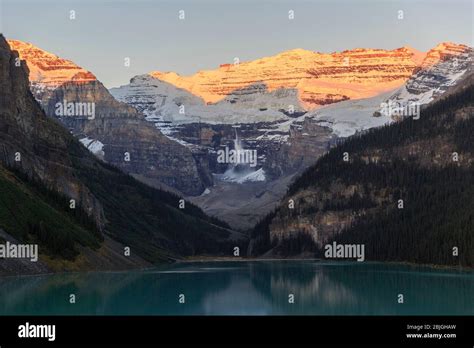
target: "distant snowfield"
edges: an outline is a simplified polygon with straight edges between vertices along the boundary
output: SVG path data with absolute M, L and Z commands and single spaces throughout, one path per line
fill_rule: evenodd
M 110 89 L 110 93 L 119 101 L 132 105 L 147 105 L 146 111 L 147 119 L 151 121 L 163 123 L 181 124 L 201 122 L 211 124 L 230 124 L 264 122 L 271 122 L 290 119 L 280 110 L 286 110 L 290 105 L 294 105 L 296 111 L 301 111 L 296 91 L 292 90 L 280 90 L 269 92 L 262 87 L 262 93 L 243 97 L 237 102 L 226 98 L 214 104 L 206 104 L 203 99 L 183 89 L 177 87 L 148 75 L 139 75 L 132 79 L 130 84 Z
M 321 122 L 321 126 L 328 126 L 338 137 L 346 137 L 369 128 L 381 126 L 391 121 L 389 116 L 373 117 L 373 113 L 380 109 L 380 104 L 389 98 L 396 90 L 391 90 L 372 98 L 343 101 L 310 111 L 304 115 L 292 119 L 280 111 L 299 101 L 296 94 L 290 91 L 269 92 L 246 97 L 247 100 L 232 103 L 228 100 L 224 100 L 215 104 L 205 104 L 202 99 L 186 91 L 147 75 L 142 75 L 134 78 L 129 85 L 110 89 L 111 94 L 118 100 L 133 105 L 149 105 L 143 111 L 147 120 L 153 122 L 168 137 L 185 145 L 189 145 L 172 137 L 174 126 L 182 124 L 199 122 L 211 124 L 230 124 L 263 122 L 267 123 L 278 122 L 274 127 L 268 129 L 260 129 L 265 133 L 256 140 L 279 140 L 285 142 L 289 136 L 275 133 L 288 133 L 292 124 L 300 122 L 306 117 L 310 117 Z M 228 180 L 238 180 L 231 175 Z M 252 177 L 247 180 L 256 180 Z
M 379 111 L 382 103 L 386 101 L 396 90 L 387 92 L 371 98 L 343 101 L 323 107 L 308 113 L 306 116 L 316 120 L 321 126 L 325 126 L 331 128 L 335 135 L 339 137 L 347 137 L 353 135 L 358 132 L 372 128 L 379 127 L 392 122 L 391 117 L 382 115 L 379 117 L 373 117 L 374 111 Z
M 234 103 L 224 100 L 215 104 L 205 104 L 202 99 L 186 91 L 147 75 L 142 75 L 134 78 L 129 85 L 110 89 L 111 94 L 118 100 L 133 105 L 149 105 L 143 111 L 147 120 L 153 122 L 166 135 L 179 143 L 179 139 L 172 138 L 174 126 L 182 124 L 199 122 L 211 124 L 230 124 L 263 122 L 268 123 L 277 122 L 276 126 L 267 130 L 262 128 L 265 133 L 257 140 L 277 140 L 286 141 L 289 136 L 275 133 L 288 133 L 292 124 L 300 122 L 306 117 L 310 117 L 320 122 L 322 126 L 330 127 L 336 136 L 347 137 L 364 130 L 374 127 L 378 127 L 390 122 L 391 118 L 386 116 L 374 117 L 374 112 L 380 110 L 381 103 L 387 100 L 398 89 L 394 89 L 370 98 L 343 101 L 309 111 L 305 115 L 294 118 L 290 118 L 281 111 L 294 103 L 298 103 L 298 97 L 289 90 L 287 94 L 280 91 L 276 94 L 271 92 L 254 95 L 247 100 Z

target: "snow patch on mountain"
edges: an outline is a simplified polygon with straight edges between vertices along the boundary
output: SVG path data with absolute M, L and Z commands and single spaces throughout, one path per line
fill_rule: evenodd
M 148 120 L 156 122 L 159 127 L 166 128 L 166 124 L 181 124 L 201 122 L 212 124 L 231 124 L 240 123 L 271 122 L 288 118 L 282 110 L 287 110 L 289 105 L 295 105 L 295 110 L 299 110 L 297 92 L 295 91 L 278 90 L 270 92 L 262 85 L 250 87 L 253 93 L 247 93 L 243 90 L 229 96 L 216 104 L 207 104 L 200 98 L 183 89 L 148 75 L 140 75 L 133 78 L 128 85 L 110 89 L 110 93 L 118 100 L 126 103 L 145 113 Z M 257 94 L 253 89 L 258 90 Z
M 456 84 L 465 74 L 468 70 L 472 69 L 473 55 L 473 49 L 467 46 L 448 43 L 438 45 L 432 50 L 428 52 L 422 64 L 423 68 L 417 72 L 401 87 L 394 91 L 387 92 L 371 98 L 344 101 L 321 108 L 310 113 L 307 115 L 320 122 L 320 126 L 328 126 L 339 137 L 347 137 L 370 128 L 382 126 L 394 121 L 391 116 L 380 112 L 383 103 L 391 101 L 407 105 L 410 103 L 427 104 L 443 93 L 450 87 Z
M 104 144 L 98 140 L 92 139 L 86 137 L 78 140 L 89 150 L 89 151 L 95 155 L 100 158 L 103 158 L 105 154 L 103 150 Z
M 378 117 L 374 117 L 374 113 L 380 109 L 381 105 L 394 91 L 392 91 L 370 98 L 344 101 L 321 108 L 306 115 L 317 121 L 319 125 L 331 128 L 335 135 L 339 137 L 347 137 L 359 132 L 375 127 L 379 127 L 391 122 L 391 117 L 384 115 Z

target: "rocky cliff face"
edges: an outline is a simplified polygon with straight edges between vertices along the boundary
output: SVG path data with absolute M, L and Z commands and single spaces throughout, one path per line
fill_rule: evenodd
M 474 52 L 472 48 L 465 45 L 450 43 L 442 43 L 437 46 L 428 52 L 421 64 L 417 72 L 393 95 L 388 99 L 396 102 L 425 104 L 437 98 L 452 86 L 462 79 L 464 75 L 472 71 L 472 67 L 474 59 Z
M 19 52 L 20 58 L 27 61 L 29 72 L 30 87 L 36 99 L 41 102 L 48 100 L 52 92 L 58 87 L 67 82 L 72 81 L 82 83 L 96 81 L 96 77 L 88 71 L 78 66 L 71 61 L 67 60 L 45 51 L 31 44 L 16 40 L 8 40 L 11 49 Z
M 282 142 L 275 148 L 273 148 L 268 152 L 264 166 L 265 172 L 271 177 L 277 177 L 301 171 L 313 164 L 319 157 L 329 150 L 336 138 L 328 127 L 320 126 L 315 120 L 306 117 L 301 124 L 293 124 L 290 128 L 289 135 L 286 142 Z
M 17 41 L 11 41 L 12 47 L 18 51 L 21 59 L 25 60 L 30 69 L 31 89 L 35 97 L 42 105 L 48 115 L 57 118 L 100 158 L 157 187 L 171 187 L 189 195 L 199 195 L 207 185 L 211 184 L 212 180 L 202 162 L 195 160 L 188 149 L 176 142 L 169 139 L 144 119 L 143 115 L 135 109 L 114 99 L 103 85 L 90 73 L 68 61 L 28 44 Z M 94 115 L 86 113 L 77 114 L 77 108 L 70 114 L 66 113 L 67 104 L 76 106 L 83 105 L 84 110 L 93 111 Z
M 192 153 L 184 146 L 167 138 L 155 127 L 144 119 L 141 113 L 129 106 L 115 100 L 99 81 L 82 83 L 68 82 L 55 89 L 45 106 L 46 112 L 50 115 L 55 115 L 56 105 L 64 100 L 81 103 L 85 102 L 94 103 L 95 107 L 95 118 L 62 116 L 58 116 L 59 120 L 80 139 L 87 138 L 97 140 L 102 144 L 99 155 L 107 162 L 117 166 L 126 172 L 145 179 L 148 184 L 159 187 L 163 184 L 176 189 L 188 195 L 199 195 L 210 182 L 205 176 L 201 176 L 199 170 L 202 166 L 193 157 Z M 203 167 L 204 174 L 208 171 Z
M 337 137 L 346 137 L 393 122 L 398 119 L 395 110 L 406 111 L 413 106 L 422 108 L 430 102 L 437 99 L 449 89 L 456 85 L 472 72 L 473 50 L 469 46 L 451 43 L 444 43 L 437 46 L 422 57 L 418 55 L 419 66 L 405 84 L 398 89 L 369 98 L 343 101 L 339 103 L 325 106 L 308 112 L 305 116 L 314 119 L 318 124 L 328 126 Z M 392 112 L 386 113 L 388 104 L 392 108 Z
M 25 267 L 19 262 L 0 262 L 0 273 L 114 269 L 145 266 L 152 262 L 189 255 L 204 254 L 230 254 L 235 246 L 243 247 L 246 237 L 229 229 L 222 222 L 207 216 L 197 207 L 188 202 L 180 207 L 180 196 L 142 184 L 120 170 L 96 158 L 57 120 L 47 116 L 29 90 L 28 69 L 24 61 L 19 61 L 17 51 L 11 51 L 5 39 L 0 35 L 0 188 L 2 193 L 0 201 L 0 240 L 39 244 L 40 260 L 45 267 Z M 103 123 L 103 128 L 94 127 L 94 131 L 100 132 L 105 128 L 114 126 L 113 121 L 104 117 L 91 120 Z M 131 249 L 132 257 L 123 254 L 125 245 Z M 70 198 L 76 199 L 76 208 L 70 207 Z M 134 135 L 146 136 L 141 128 Z M 156 134 L 154 127 L 147 126 L 151 133 Z M 76 85 L 72 93 L 79 93 Z
M 68 151 L 69 144 L 73 139 L 60 124 L 49 119 L 44 115 L 40 107 L 31 97 L 29 90 L 29 82 L 27 76 L 28 68 L 24 61 L 20 61 L 16 52 L 10 50 L 2 35 L 0 41 L 1 96 L 0 103 L 0 146 L 1 150 L 0 161 L 4 166 L 16 168 L 28 174 L 31 179 L 39 180 L 47 186 L 68 196 L 75 199 L 94 217 L 99 225 L 103 225 L 103 218 L 102 207 L 90 192 L 88 188 L 77 179 L 74 174 L 71 157 Z
M 421 62 L 421 68 L 428 69 L 438 63 L 448 60 L 452 57 L 457 57 L 461 60 L 465 60 L 469 54 L 472 54 L 472 48 L 462 44 L 458 44 L 451 42 L 444 42 L 439 44 L 435 47 L 428 51 L 425 56 Z

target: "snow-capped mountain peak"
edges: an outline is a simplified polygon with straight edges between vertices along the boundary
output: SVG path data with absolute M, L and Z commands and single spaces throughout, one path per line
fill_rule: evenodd
M 229 64 L 222 64 L 214 70 L 201 71 L 191 76 L 182 76 L 172 72 L 165 73 L 158 71 L 150 72 L 151 76 L 174 85 L 202 98 L 207 103 L 216 103 L 224 99 L 233 93 L 249 87 L 258 83 L 265 83 L 269 92 L 279 89 L 294 89 L 298 91 L 298 101 L 303 108 L 310 109 L 323 105 L 347 99 L 370 97 L 399 86 L 407 80 L 419 64 L 419 55 L 408 49 L 397 49 L 391 50 L 358 48 L 341 52 L 323 53 L 298 48 L 251 61 L 242 62 L 237 60 Z
M 428 103 L 445 92 L 448 88 L 457 83 L 468 71 L 472 70 L 473 58 L 473 49 L 465 45 L 444 42 L 427 52 L 426 56 L 421 65 L 420 69 L 401 87 L 388 99 L 402 104 L 417 103 L 421 105 Z

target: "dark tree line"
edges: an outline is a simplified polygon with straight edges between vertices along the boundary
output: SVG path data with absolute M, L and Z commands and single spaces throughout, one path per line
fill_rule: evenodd
M 366 245 L 366 259 L 443 264 L 458 264 L 474 266 L 474 160 L 474 117 L 473 113 L 474 99 L 474 85 L 424 108 L 418 121 L 410 118 L 354 136 L 332 149 L 307 170 L 289 187 L 288 195 L 283 202 L 303 190 L 313 187 L 323 191 L 335 181 L 348 185 L 356 185 L 362 189 L 351 197 L 342 200 L 333 194 L 334 199 L 324 201 L 323 210 L 339 210 L 348 209 L 355 211 L 376 207 L 366 192 L 386 190 L 392 195 L 393 203 L 380 206 L 375 213 L 362 215 L 336 239 L 341 243 L 362 243 Z M 438 151 L 435 145 L 429 146 L 416 156 L 403 158 L 393 155 L 393 149 L 422 141 L 426 144 L 441 140 L 442 145 L 459 154 L 461 163 L 453 161 L 451 157 L 441 158 L 442 164 L 422 164 L 419 156 L 432 156 Z M 273 214 L 266 217 L 252 232 L 254 251 L 277 247 L 269 242 L 269 226 L 273 216 L 280 214 L 296 214 L 280 207 Z M 292 254 L 313 248 L 310 241 L 300 240 L 284 241 L 277 246 L 281 250 L 286 248 L 285 253 Z M 378 161 L 368 161 L 362 158 L 373 153 L 383 157 Z M 315 213 L 321 208 L 306 206 L 306 213 Z M 398 209 L 396 201 L 401 198 L 404 203 L 403 209 Z M 349 154 L 349 162 L 342 161 L 345 151 Z M 454 248 L 458 248 L 459 255 L 455 256 Z

